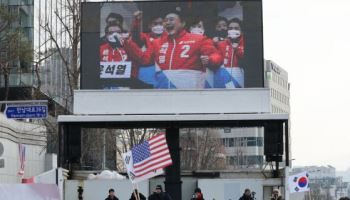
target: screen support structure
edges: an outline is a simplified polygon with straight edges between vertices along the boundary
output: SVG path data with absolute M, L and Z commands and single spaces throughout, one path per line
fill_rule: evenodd
M 169 192 L 170 190 L 172 195 L 171 195 L 173 199 L 181 199 L 181 186 L 182 184 L 181 177 L 180 150 L 181 152 L 180 145 L 180 133 L 179 128 L 173 128 L 167 128 L 166 131 L 166 135 L 167 141 L 171 155 L 173 163 L 174 164 L 166 168 L 165 185 L 165 190 Z
M 192 120 L 180 120 L 178 116 L 173 119 L 175 120 L 168 120 L 169 118 L 165 117 L 168 121 L 164 121 L 158 120 L 152 121 L 152 115 L 145 116 L 145 120 L 133 121 L 124 121 L 109 115 L 110 116 L 103 117 L 99 116 L 101 120 L 94 118 L 90 119 L 89 116 L 77 116 L 59 117 L 59 142 L 58 165 L 71 171 L 74 170 L 74 166 L 79 166 L 79 148 L 81 148 L 81 142 L 79 140 L 81 128 L 107 128 L 120 129 L 143 128 L 165 128 L 167 135 L 166 137 L 170 152 L 173 162 L 172 166 L 166 168 L 165 181 L 165 189 L 174 199 L 181 200 L 182 198 L 181 185 L 182 187 L 181 174 L 181 166 L 179 138 L 179 132 L 180 128 L 207 128 L 230 127 L 234 128 L 245 127 L 263 127 L 267 124 L 273 123 L 284 124 L 284 130 L 279 134 L 284 134 L 284 140 L 285 166 L 289 167 L 289 142 L 288 138 L 289 134 L 288 123 L 288 115 L 281 115 L 281 117 L 276 117 L 276 114 L 250 114 L 248 116 L 244 114 L 237 114 L 232 119 L 218 115 L 217 120 L 204 120 L 198 117 L 198 119 L 190 117 Z M 275 177 L 280 176 L 277 163 L 274 175 Z M 241 118 L 236 116 L 243 116 Z M 265 117 L 260 118 L 262 115 Z

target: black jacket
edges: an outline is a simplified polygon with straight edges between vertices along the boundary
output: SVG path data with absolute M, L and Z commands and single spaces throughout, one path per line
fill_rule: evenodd
M 244 195 L 242 197 L 241 196 L 239 200 L 253 200 L 253 197 Z
M 140 197 L 140 200 L 146 200 L 146 197 L 141 193 L 139 193 Z M 130 199 L 131 200 L 136 200 L 135 195 L 134 197 L 134 193 L 132 193 Z M 137 195 L 137 194 L 136 193 L 136 195 Z
M 172 200 L 172 199 L 169 194 L 163 192 L 158 194 L 156 193 L 154 193 L 148 197 L 148 200 Z
M 115 197 L 111 198 L 109 196 L 104 200 L 120 200 L 118 198 L 114 196 Z

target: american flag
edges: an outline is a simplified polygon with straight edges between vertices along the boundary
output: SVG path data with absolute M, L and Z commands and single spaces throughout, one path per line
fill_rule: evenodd
M 162 169 L 172 164 L 172 161 L 166 140 L 165 133 L 160 133 L 162 134 L 157 135 L 142 143 L 136 146 L 131 150 L 132 152 L 133 161 L 134 169 L 134 173 L 135 177 L 141 177 L 146 175 L 151 172 L 154 172 L 155 170 Z
M 18 173 L 18 174 L 22 176 L 24 175 L 25 161 L 26 148 L 24 144 L 19 144 L 19 151 L 20 165 L 20 169 Z

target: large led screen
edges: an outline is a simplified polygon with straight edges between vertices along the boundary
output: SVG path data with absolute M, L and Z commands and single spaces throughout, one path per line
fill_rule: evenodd
M 129 1 L 82 3 L 81 53 L 81 89 L 110 89 L 114 90 L 137 89 L 225 89 L 263 87 L 264 83 L 262 19 L 262 1 L 215 1 Z

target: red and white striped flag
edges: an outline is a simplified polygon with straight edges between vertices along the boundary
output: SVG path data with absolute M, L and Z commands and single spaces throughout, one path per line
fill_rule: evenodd
M 163 169 L 168 166 L 172 164 L 172 160 L 171 158 L 166 140 L 165 133 L 160 133 L 162 134 L 157 135 L 142 143 L 136 146 L 130 151 L 123 154 L 123 159 L 130 179 L 133 183 L 137 183 L 148 179 L 158 175 L 163 174 Z
M 18 173 L 18 175 L 23 176 L 24 174 L 25 162 L 26 146 L 23 144 L 19 144 L 19 151 L 20 165 L 20 169 Z
M 142 143 L 136 146 L 131 150 L 133 159 L 134 171 L 136 177 L 141 177 L 149 173 L 158 169 L 162 169 L 168 166 L 172 165 L 172 161 L 166 140 L 165 133 L 160 133 L 162 134 L 157 135 Z

